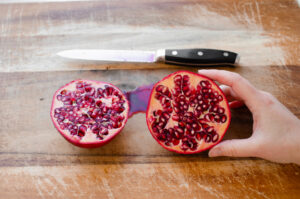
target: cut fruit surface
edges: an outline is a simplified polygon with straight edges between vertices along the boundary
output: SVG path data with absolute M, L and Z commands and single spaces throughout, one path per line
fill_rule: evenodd
M 230 123 L 231 115 L 227 100 L 218 85 L 207 77 L 194 73 L 186 71 L 179 71 L 169 75 L 154 85 L 150 97 L 146 114 L 147 125 L 152 135 L 160 145 L 169 150 L 174 152 L 186 154 L 197 153 L 208 149 L 220 142 L 224 135 Z
M 89 148 L 102 146 L 107 143 L 121 131 L 126 123 L 128 118 L 129 104 L 123 93 L 115 86 L 109 83 L 87 80 L 75 80 L 65 85 L 55 92 L 52 103 L 50 115 L 55 126 L 62 136 L 68 140 L 68 141 L 77 146 Z

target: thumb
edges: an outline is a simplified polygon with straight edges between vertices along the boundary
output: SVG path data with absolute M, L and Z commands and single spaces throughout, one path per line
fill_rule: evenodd
M 226 140 L 222 142 L 214 147 L 209 151 L 209 157 L 225 156 L 238 157 L 247 157 L 251 156 L 251 157 L 255 156 L 255 153 L 257 148 L 255 142 L 254 144 L 251 138 L 247 138 L 249 139 L 242 139 Z

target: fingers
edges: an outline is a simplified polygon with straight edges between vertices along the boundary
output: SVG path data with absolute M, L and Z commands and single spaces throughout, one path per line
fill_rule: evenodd
M 258 90 L 249 83 L 246 79 L 239 75 L 239 74 L 227 71 L 221 70 L 199 70 L 198 73 L 206 76 L 210 78 L 228 86 L 232 88 L 232 90 L 236 97 L 240 99 L 245 102 L 245 103 L 251 111 L 253 111 L 257 105 L 257 101 Z
M 256 152 L 257 148 L 255 142 L 254 144 L 251 138 L 247 138 L 249 139 L 242 139 L 226 140 L 222 142 L 214 147 L 209 151 L 209 157 L 225 156 L 236 157 L 255 157 Z
M 220 89 L 221 88 L 229 103 L 230 108 L 238 108 L 244 106 L 244 104 L 241 100 L 232 89 L 231 87 L 224 85 L 220 85 Z
M 233 90 L 232 88 L 226 85 L 220 85 L 220 87 L 225 95 L 229 101 L 239 100 L 240 101 L 242 100 Z

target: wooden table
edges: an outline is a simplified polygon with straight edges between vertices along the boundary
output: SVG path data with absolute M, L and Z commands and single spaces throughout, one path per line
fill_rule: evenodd
M 157 144 L 147 130 L 144 114 L 139 114 L 130 119 L 121 134 L 106 146 L 96 149 L 84 149 L 73 146 L 64 140 L 54 128 L 50 119 L 49 112 L 53 93 L 62 85 L 74 79 L 83 78 L 110 82 L 122 88 L 130 89 L 145 84 L 155 82 L 166 75 L 179 69 L 179 67 L 161 64 L 128 64 L 81 62 L 68 61 L 56 56 L 57 51 L 76 48 L 141 49 L 204 47 L 225 49 L 237 52 L 241 55 L 240 65 L 236 67 L 216 67 L 242 74 L 257 87 L 272 93 L 295 114 L 300 118 L 300 9 L 297 1 L 287 0 L 224 0 L 163 0 L 59 1 L 42 2 L 42 0 L 25 1 L 17 0 L 0 1 L 0 135 L 0 198 L 7 198 L 182 198 L 300 198 L 300 167 L 292 164 L 283 165 L 253 158 L 208 158 L 206 153 L 185 156 L 169 152 Z M 250 137 L 252 128 L 251 114 L 245 108 L 233 111 L 232 123 L 225 139 Z M 183 68 L 192 71 L 197 69 Z

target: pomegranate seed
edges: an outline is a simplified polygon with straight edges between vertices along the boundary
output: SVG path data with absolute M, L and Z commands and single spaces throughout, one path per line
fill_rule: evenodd
M 166 121 L 166 119 L 162 117 L 160 117 L 160 122 L 165 123 Z
M 114 122 L 113 124 L 113 128 L 119 128 L 123 125 L 119 122 Z
M 186 86 L 182 88 L 182 89 L 185 94 L 188 90 L 189 92 L 189 88 L 190 87 Z
M 190 81 L 189 80 L 189 76 L 188 75 L 184 75 L 183 77 L 183 81 L 186 82 Z
M 177 115 L 173 115 L 172 118 L 172 120 L 177 121 L 179 121 L 179 116 Z
M 188 106 L 185 104 L 180 108 L 183 110 L 188 110 Z
M 156 88 L 157 93 L 158 92 L 161 92 L 163 90 L 164 86 L 162 85 L 158 85 Z
M 195 150 L 197 149 L 198 145 L 195 139 L 191 139 L 189 140 L 190 146 L 190 150 L 194 151 Z
M 99 134 L 106 135 L 108 135 L 108 129 L 106 128 L 101 128 L 99 132 Z
M 193 92 L 190 90 L 189 90 L 185 92 L 185 94 L 188 98 L 191 94 Z
M 177 113 L 181 112 L 180 111 L 180 109 L 176 107 L 174 107 L 174 111 Z
M 177 126 L 173 127 L 176 129 L 174 130 L 181 134 L 184 133 L 183 129 L 182 129 Z
M 214 132 L 212 138 L 212 142 L 214 142 L 214 143 L 218 141 L 219 137 L 219 135 L 218 134 Z
M 191 124 L 186 124 L 186 128 L 189 130 L 193 129 L 192 128 Z
M 81 116 L 78 121 L 78 122 L 82 124 L 83 123 L 85 122 L 85 117 L 83 116 Z
M 223 123 L 225 123 L 227 119 L 226 115 L 222 115 L 220 121 Z
M 215 122 L 220 122 L 221 119 L 219 115 L 215 115 L 214 118 Z
M 197 131 L 199 129 L 199 125 L 197 123 L 193 123 L 192 126 L 193 130 Z
M 197 106 L 196 109 L 198 111 L 202 111 L 202 107 L 201 106 Z
M 174 78 L 174 82 L 180 82 L 182 80 L 182 76 L 180 75 L 176 75 Z
M 218 108 L 219 107 L 215 106 L 211 108 L 211 112 L 213 112 L 217 113 L 218 112 Z
M 211 136 L 210 135 L 206 135 L 205 140 L 206 143 L 211 142 Z
M 200 96 L 199 94 L 197 97 L 198 100 L 201 100 L 202 98 L 201 94 Z
M 186 124 L 184 122 L 180 122 L 177 124 L 181 127 L 185 127 Z
M 70 132 L 71 135 L 76 135 L 77 134 L 77 130 L 71 129 Z
M 181 117 L 181 119 L 183 122 L 187 122 L 187 118 L 188 119 L 186 116 L 182 116 L 184 117 Z
M 163 114 L 162 112 L 162 117 L 163 117 L 168 120 L 170 117 L 170 115 L 165 112 Z
M 61 95 L 57 95 L 57 100 L 61 101 L 62 100 L 62 96 Z
M 208 113 L 208 114 L 205 115 L 204 118 L 205 119 L 208 121 L 213 121 L 214 117 L 214 115 Z
M 96 102 L 96 106 L 101 107 L 102 103 L 103 102 L 99 100 L 97 101 Z
M 162 105 L 165 107 L 170 107 L 171 105 L 170 101 L 168 101 L 164 104 Z
M 90 86 L 86 87 L 85 86 L 85 91 L 88 92 L 90 92 L 92 89 L 92 87 L 88 87 Z
M 162 110 L 157 110 L 156 113 L 157 115 L 161 115 L 162 114 Z
M 202 93 L 208 93 L 208 89 L 207 88 L 203 88 L 202 91 Z
M 223 97 L 220 95 L 219 94 L 218 99 L 220 102 L 223 100 Z
M 65 102 L 70 100 L 70 97 L 68 96 L 62 96 L 61 99 L 62 102 Z
M 197 132 L 196 135 L 196 139 L 200 141 L 204 136 L 205 134 L 205 132 L 201 131 L 202 132 Z
M 189 118 L 187 118 L 186 121 L 188 123 L 193 123 L 193 119 Z
M 195 117 L 197 117 L 197 118 L 201 116 L 202 112 L 197 110 L 194 112 Z
M 67 126 L 65 124 L 61 124 L 60 127 L 60 128 L 64 130 Z
M 84 136 L 87 129 L 87 127 L 83 125 L 79 127 L 78 131 L 78 135 L 79 137 L 83 137 Z
M 218 113 L 223 114 L 225 111 L 225 109 L 221 107 L 218 108 Z
M 167 146 L 171 146 L 171 143 L 169 142 L 165 142 L 166 147 Z
M 67 90 L 63 89 L 65 90 L 63 90 L 59 93 L 62 95 L 66 95 L 67 94 Z
M 218 99 L 217 98 L 213 98 L 212 101 L 212 102 L 217 103 L 218 101 Z
M 187 112 L 186 115 L 188 117 L 192 117 L 193 115 L 193 113 L 191 112 Z
M 173 110 L 172 107 L 167 108 L 166 110 L 168 113 L 172 113 Z
M 100 135 L 98 133 L 97 137 L 99 140 L 103 140 L 104 138 Z
M 161 91 L 162 93 L 166 95 L 168 92 L 168 88 L 167 87 L 163 87 Z
M 180 141 L 177 139 L 173 139 L 172 143 L 174 146 L 178 145 Z
M 158 134 L 157 138 L 162 141 L 165 141 L 167 139 L 165 135 L 166 134 Z
M 159 128 L 160 126 L 162 129 L 165 124 L 163 122 L 159 122 L 158 124 Z

